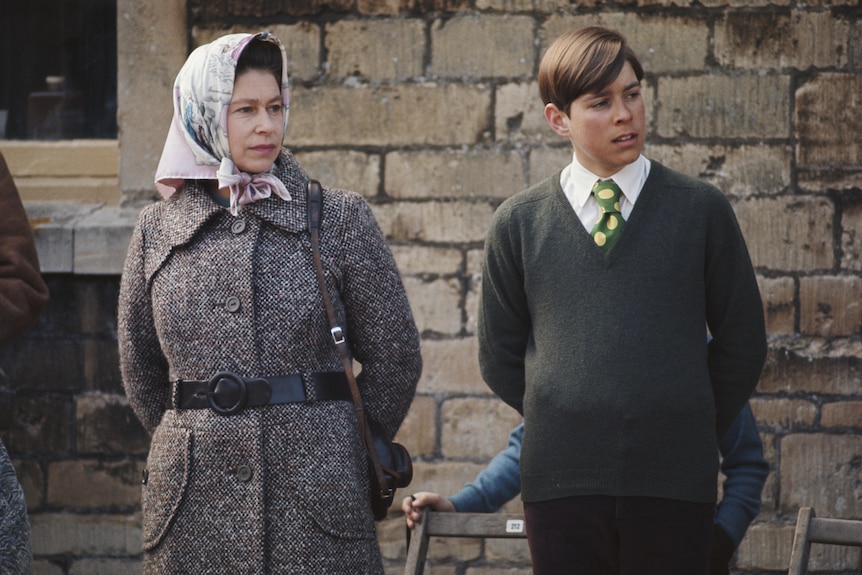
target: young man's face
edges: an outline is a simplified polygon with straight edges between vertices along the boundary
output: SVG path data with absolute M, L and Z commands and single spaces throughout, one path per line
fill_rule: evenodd
M 645 112 L 640 83 L 630 63 L 626 62 L 617 78 L 602 91 L 583 95 L 573 101 L 567 115 L 553 104 L 546 104 L 545 117 L 551 127 L 559 135 L 569 139 L 579 162 L 586 168 L 600 177 L 609 177 L 637 159 L 643 148 L 645 136 Z

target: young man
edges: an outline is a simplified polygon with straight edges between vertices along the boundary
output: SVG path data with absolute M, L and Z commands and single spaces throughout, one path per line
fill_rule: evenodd
M 534 574 L 643 575 L 700 575 L 708 572 L 718 470 L 717 446 L 755 387 L 767 352 L 761 301 L 748 252 L 731 207 L 719 190 L 642 157 L 646 130 L 641 65 L 621 34 L 594 26 L 567 33 L 554 42 L 540 64 L 539 85 L 549 126 L 573 145 L 573 162 L 558 174 L 506 201 L 496 212 L 487 236 L 478 329 L 480 369 L 489 387 L 524 416 L 525 430 L 521 455 L 521 485 Z M 705 345 L 704 324 L 713 338 Z
M 769 466 L 763 455 L 762 444 L 750 406 L 746 404 L 719 445 L 721 457 L 720 470 L 725 475 L 722 498 L 716 509 L 713 530 L 709 575 L 728 575 L 730 560 L 748 528 L 759 512 L 763 487 L 769 471 Z M 413 528 L 414 523 L 419 520 L 421 509 L 425 507 L 441 512 L 493 513 L 520 493 L 520 479 L 519 460 L 524 428 L 520 423 L 509 435 L 506 448 L 498 453 L 476 477 L 457 493 L 447 498 L 435 492 L 418 492 L 402 500 L 402 507 L 408 527 Z

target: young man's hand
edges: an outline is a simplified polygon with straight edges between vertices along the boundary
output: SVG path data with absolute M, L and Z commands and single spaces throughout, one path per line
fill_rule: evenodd
M 403 499 L 401 507 L 405 515 L 407 526 L 412 529 L 415 523 L 420 517 L 420 512 L 423 507 L 430 507 L 433 511 L 444 512 L 453 512 L 457 511 L 450 500 L 437 493 L 429 492 L 418 492 Z

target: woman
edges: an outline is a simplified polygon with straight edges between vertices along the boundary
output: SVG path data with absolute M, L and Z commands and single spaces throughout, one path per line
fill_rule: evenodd
M 231 34 L 193 51 L 175 82 L 174 118 L 155 179 L 166 200 L 144 209 L 132 238 L 121 284 L 119 324 L 122 375 L 130 403 L 152 438 L 142 496 L 145 573 L 345 573 L 383 573 L 368 496 L 368 469 L 349 393 L 331 336 L 314 270 L 306 218 L 306 174 L 283 144 L 289 99 L 284 48 L 274 36 Z M 329 293 L 361 372 L 358 378 L 366 413 L 393 436 L 406 414 L 421 370 L 418 336 L 394 260 L 366 202 L 355 193 L 325 189 L 320 246 Z

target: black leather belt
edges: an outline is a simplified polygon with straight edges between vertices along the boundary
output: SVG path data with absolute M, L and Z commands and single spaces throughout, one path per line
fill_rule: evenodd
M 302 402 L 309 401 L 301 374 L 255 378 L 245 378 L 231 372 L 219 372 L 207 381 L 195 381 L 179 380 L 172 383 L 172 393 L 168 408 L 185 409 L 204 409 L 209 408 L 221 415 L 232 415 L 247 407 L 256 407 L 277 404 Z M 314 401 L 337 400 L 352 401 L 349 385 L 343 372 L 318 372 L 309 374 Z

